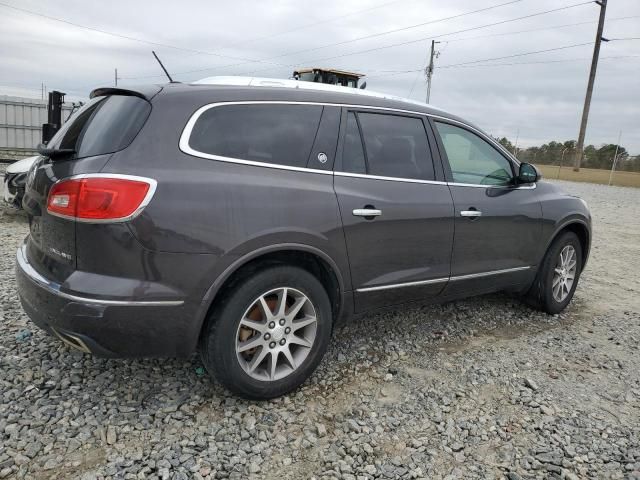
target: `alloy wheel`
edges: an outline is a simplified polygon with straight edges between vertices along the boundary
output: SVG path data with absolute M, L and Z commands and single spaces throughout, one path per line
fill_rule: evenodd
M 316 337 L 317 321 L 316 309 L 309 298 L 297 289 L 282 287 L 267 292 L 258 297 L 245 312 L 239 324 L 236 336 L 236 352 L 239 363 L 245 372 L 254 379 L 265 381 L 279 380 L 293 373 L 305 360 L 311 351 Z
M 564 301 L 568 296 L 574 283 L 577 270 L 577 257 L 575 249 L 572 245 L 566 245 L 560 252 L 554 272 L 552 287 L 553 298 L 560 303 Z

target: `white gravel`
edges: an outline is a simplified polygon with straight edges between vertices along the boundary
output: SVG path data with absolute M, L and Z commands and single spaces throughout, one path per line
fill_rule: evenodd
M 33 327 L 21 309 L 14 284 L 14 252 L 28 231 L 24 216 L 0 211 L 0 478 L 172 478 L 366 479 L 375 478 L 483 479 L 488 478 L 640 478 L 640 284 L 640 189 L 562 182 L 564 188 L 585 198 L 593 211 L 595 236 L 590 261 L 568 311 L 554 318 L 532 310 L 507 295 L 496 295 L 364 318 L 336 331 L 331 349 L 311 381 L 293 395 L 265 403 L 249 402 L 232 397 L 208 379 L 196 355 L 190 360 L 108 361 L 78 354 Z

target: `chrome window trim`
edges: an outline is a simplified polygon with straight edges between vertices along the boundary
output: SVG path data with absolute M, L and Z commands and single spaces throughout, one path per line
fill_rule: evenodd
M 519 163 L 517 159 L 513 159 L 500 144 L 475 127 L 464 122 L 436 114 L 397 108 L 341 103 L 302 101 L 268 100 L 248 100 L 246 101 L 239 101 L 217 102 L 204 105 L 196 110 L 188 120 L 181 134 L 179 141 L 179 147 L 182 152 L 192 156 L 231 163 L 285 170 L 306 172 L 329 175 L 334 174 L 341 174 L 341 176 L 355 176 L 360 174 L 348 174 L 348 172 L 338 172 L 302 167 L 289 166 L 265 162 L 254 161 L 205 153 L 194 149 L 189 144 L 189 139 L 195 124 L 201 115 L 209 109 L 228 105 L 313 105 L 368 110 L 375 110 L 385 112 L 401 113 L 442 120 L 460 125 L 473 131 L 502 152 L 507 154 L 507 160 Z M 398 181 L 411 181 L 417 183 L 431 183 L 442 184 L 447 182 L 440 182 L 403 178 Z M 395 177 L 377 177 L 384 180 L 391 179 L 396 180 Z M 364 175 L 365 178 L 376 178 L 377 176 Z M 487 188 L 486 184 L 481 186 Z
M 536 183 L 531 184 L 517 185 L 519 186 L 509 185 L 497 185 L 475 184 L 464 183 L 452 182 L 448 182 L 448 186 L 466 187 L 481 188 L 497 188 L 502 189 L 521 190 L 536 189 Z
M 505 154 L 508 161 L 519 163 L 516 159 L 497 142 L 473 126 L 458 120 L 435 114 L 395 108 L 341 103 L 301 101 L 268 100 L 218 102 L 207 104 L 197 109 L 188 120 L 181 134 L 179 141 L 179 148 L 184 153 L 196 157 L 237 164 L 300 172 L 329 175 L 399 182 L 484 188 L 536 189 L 536 184 L 516 187 L 510 186 L 473 184 L 416 179 L 400 177 L 391 177 L 316 169 L 305 167 L 290 166 L 223 156 L 201 152 L 190 147 L 189 140 L 195 124 L 201 115 L 207 110 L 221 106 L 233 105 L 313 105 L 390 112 L 408 114 L 441 120 L 459 125 L 471 130 Z
M 138 209 L 128 216 L 112 219 L 88 219 L 65 215 L 54 212 L 50 212 L 47 208 L 47 213 L 53 216 L 82 223 L 119 223 L 126 222 L 133 219 L 138 216 L 151 201 L 157 188 L 157 181 L 152 178 L 126 174 L 106 173 L 91 173 L 87 174 L 80 174 L 62 178 L 56 181 L 52 186 L 50 190 L 58 184 L 65 181 L 88 178 L 110 178 L 132 180 L 149 184 L 149 189 Z M 48 197 L 47 202 L 48 205 Z
M 518 267 L 491 271 L 465 275 L 434 279 L 393 284 L 361 288 L 355 290 L 359 293 L 364 293 L 391 289 L 425 285 L 441 283 L 452 281 L 457 281 L 484 277 L 527 270 L 531 268 L 530 266 L 525 266 L 521 267 Z
M 16 255 L 18 266 L 22 271 L 31 281 L 45 289 L 52 294 L 70 300 L 82 303 L 102 305 L 105 306 L 180 306 L 184 304 L 184 301 L 180 300 L 137 301 L 111 300 L 106 300 L 89 297 L 85 297 L 66 293 L 60 290 L 60 285 L 50 281 L 38 273 L 31 265 L 28 261 L 26 254 L 26 245 L 23 244 L 17 251 Z
M 316 102 L 267 101 L 233 101 L 229 102 L 218 102 L 205 105 L 196 110 L 189 119 L 182 132 L 179 142 L 179 147 L 182 152 L 193 156 L 213 160 L 231 163 L 284 170 L 321 174 L 328 175 L 333 175 L 333 171 L 327 170 L 314 169 L 306 167 L 299 167 L 263 162 L 249 160 L 212 154 L 193 149 L 189 144 L 191 134 L 196 122 L 203 113 L 212 108 L 229 105 L 256 105 L 269 104 L 273 105 L 292 104 L 308 105 L 331 106 L 331 104 Z

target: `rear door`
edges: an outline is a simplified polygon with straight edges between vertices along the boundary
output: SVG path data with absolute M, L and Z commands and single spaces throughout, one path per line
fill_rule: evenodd
M 334 185 L 341 212 L 354 290 L 356 311 L 360 312 L 379 307 L 418 300 L 438 295 L 446 285 L 449 275 L 451 250 L 453 239 L 453 204 L 440 164 L 434 165 L 431 147 L 434 141 L 421 116 L 401 115 L 362 109 L 344 109 L 339 155 L 334 178 Z
M 451 279 L 446 294 L 472 293 L 520 284 L 528 279 L 541 236 L 541 207 L 536 194 L 535 184 L 520 185 L 515 182 L 516 164 L 480 133 L 469 127 L 457 123 L 444 121 L 433 121 L 433 123 L 455 207 L 455 236 L 451 265 Z

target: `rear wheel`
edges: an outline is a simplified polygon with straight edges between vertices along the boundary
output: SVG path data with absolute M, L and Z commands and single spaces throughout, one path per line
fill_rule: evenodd
M 536 307 L 551 314 L 559 313 L 569 304 L 575 292 L 581 271 L 582 259 L 582 247 L 576 234 L 572 232 L 565 232 L 557 237 L 547 251 L 535 281 L 528 295 L 530 302 Z
M 201 355 L 207 370 L 228 389 L 247 398 L 265 399 L 283 395 L 298 387 L 311 375 L 324 355 L 330 339 L 332 322 L 330 301 L 321 283 L 311 274 L 301 269 L 288 266 L 277 266 L 263 270 L 232 286 L 227 295 L 209 318 L 201 342 Z

